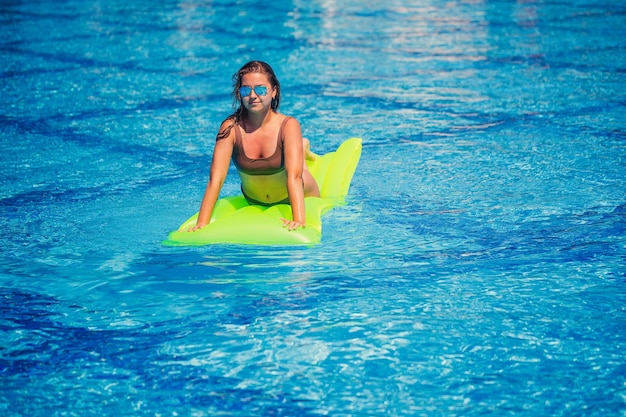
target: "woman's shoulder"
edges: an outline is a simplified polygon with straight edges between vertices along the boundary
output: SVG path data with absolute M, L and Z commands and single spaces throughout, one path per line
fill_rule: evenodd
M 223 120 L 219 128 L 217 138 L 222 139 L 229 137 L 234 137 L 237 122 L 237 118 L 233 115 L 232 115 Z
M 221 122 L 220 129 L 221 131 L 221 128 L 231 126 L 237 123 L 237 116 L 234 114 L 232 114 L 227 117 Z
M 284 116 L 280 123 L 279 134 L 284 140 L 290 138 L 301 138 L 301 127 L 299 121 L 295 117 L 291 116 Z
M 282 114 L 278 114 L 280 118 L 280 122 L 281 126 L 289 126 L 287 125 L 295 126 L 299 126 L 299 121 L 293 116 Z

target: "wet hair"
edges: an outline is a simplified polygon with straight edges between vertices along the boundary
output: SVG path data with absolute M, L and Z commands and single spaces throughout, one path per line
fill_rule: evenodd
M 280 84 L 273 70 L 270 65 L 262 61 L 250 61 L 243 66 L 232 76 L 233 88 L 233 108 L 236 110 L 225 120 L 232 120 L 231 124 L 223 130 L 218 133 L 217 140 L 222 139 L 228 136 L 232 128 L 240 119 L 245 109 L 243 106 L 239 90 L 242 85 L 242 79 L 244 75 L 251 73 L 261 73 L 267 76 L 271 86 L 276 90 L 276 94 L 271 103 L 271 110 L 277 111 L 280 103 L 281 91 Z

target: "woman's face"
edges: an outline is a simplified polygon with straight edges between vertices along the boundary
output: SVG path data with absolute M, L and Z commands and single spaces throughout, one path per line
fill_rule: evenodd
M 267 76 L 262 73 L 248 73 L 242 76 L 240 93 L 242 104 L 247 111 L 254 112 L 258 112 L 271 107 L 272 100 L 276 94 L 276 90 L 271 85 Z M 265 89 L 265 95 L 262 94 L 263 86 Z M 250 94 L 244 97 L 244 93 L 249 93 Z

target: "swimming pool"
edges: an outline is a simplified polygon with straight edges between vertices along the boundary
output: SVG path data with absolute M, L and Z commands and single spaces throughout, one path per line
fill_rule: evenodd
M 617 1 L 372 1 L 277 1 L 262 7 L 253 1 L 116 1 L 2 2 L 0 140 L 1 169 L 0 346 L 0 414 L 5 415 L 251 416 L 282 415 L 380 416 L 573 415 L 626 415 L 626 238 L 626 118 L 626 7 Z M 324 218 L 323 244 L 308 248 L 229 246 L 172 249 L 160 241 L 198 208 L 205 184 L 215 131 L 230 109 L 230 75 L 249 59 L 267 60 L 276 70 L 284 91 L 281 110 L 298 117 L 316 152 L 327 153 L 348 137 L 363 137 L 363 154 L 346 204 Z M 239 193 L 234 170 L 224 186 L 223 195 Z

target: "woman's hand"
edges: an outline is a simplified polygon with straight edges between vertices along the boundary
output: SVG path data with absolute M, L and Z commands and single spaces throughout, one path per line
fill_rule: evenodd
M 306 226 L 305 224 L 300 222 L 283 218 L 280 219 L 283 223 L 283 227 L 287 227 L 289 231 L 292 231 L 297 229 L 300 227 L 305 228 Z
M 188 228 L 187 231 L 188 232 L 193 232 L 201 229 L 206 225 L 201 225 L 197 224 L 193 226 Z

